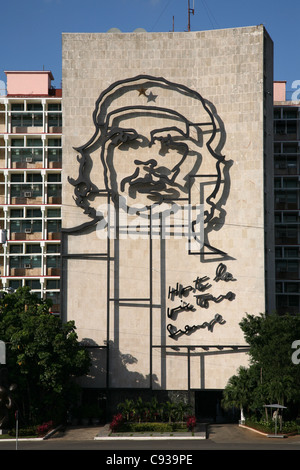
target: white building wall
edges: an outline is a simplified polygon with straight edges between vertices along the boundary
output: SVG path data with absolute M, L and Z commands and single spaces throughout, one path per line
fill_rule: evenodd
M 264 175 L 266 157 L 265 107 L 268 96 L 265 78 L 272 74 L 272 44 L 263 26 L 185 33 L 63 34 L 64 136 L 63 186 L 63 226 L 65 230 L 63 244 L 63 310 L 65 318 L 75 320 L 79 337 L 91 346 L 97 346 L 102 361 L 96 362 L 87 384 L 96 387 L 112 387 L 168 389 L 222 389 L 240 365 L 248 364 L 244 337 L 238 324 L 247 313 L 256 315 L 266 310 L 265 210 Z M 92 220 L 74 201 L 74 187 L 68 179 L 78 180 L 80 155 L 85 157 L 86 173 L 99 191 L 82 200 L 95 210 L 107 202 L 104 168 L 101 159 L 102 141 L 96 133 L 92 117 L 97 99 L 103 91 L 117 81 L 121 81 L 118 93 L 113 90 L 106 112 L 122 107 L 142 106 L 172 109 L 200 126 L 190 128 L 189 157 L 181 168 L 182 172 L 200 175 L 183 195 L 193 204 L 204 203 L 204 210 L 212 209 L 206 200 L 216 179 L 216 161 L 208 151 L 207 116 L 199 100 L 191 99 L 189 93 L 177 93 L 174 82 L 200 94 L 213 114 L 218 129 L 212 147 L 218 156 L 225 155 L 221 167 L 220 189 L 215 200 L 216 210 L 212 219 L 204 226 L 206 241 L 221 252 L 215 252 L 208 247 L 209 254 L 188 254 L 186 239 L 172 236 L 164 240 L 160 233 L 151 241 L 148 233 L 135 239 L 129 236 L 107 241 L 96 224 L 84 230 L 72 230 Z M 139 134 L 148 135 L 154 129 L 169 126 L 168 114 L 163 118 L 148 109 L 145 116 L 141 116 L 141 109 L 129 119 L 121 110 L 118 125 L 138 130 Z M 207 309 L 196 304 L 198 292 L 195 288 L 184 298 L 169 298 L 169 288 L 193 285 L 196 278 L 205 276 L 211 286 L 206 292 L 219 301 L 210 300 Z M 116 188 L 129 171 L 131 151 L 136 150 L 133 145 L 125 147 L 118 161 L 115 149 L 111 155 L 116 178 L 108 170 L 108 185 Z M 142 79 L 134 82 L 133 88 L 124 93 L 124 80 L 141 75 L 163 78 L 166 82 Z M 235 280 L 215 280 L 216 270 L 221 262 Z M 169 319 L 168 310 L 178 306 L 182 300 L 194 306 L 193 310 L 182 310 Z M 170 337 L 169 323 L 186 333 L 185 326 L 198 326 L 187 334 Z M 153 158 L 153 146 L 140 145 L 139 158 Z M 216 314 L 221 316 L 212 331 L 201 325 L 214 319 Z M 139 191 L 134 202 L 144 204 L 145 196 Z M 230 299 L 219 298 L 229 292 L 233 293 Z M 137 92 L 144 86 L 147 95 Z M 183 208 L 187 201 L 181 200 L 178 204 Z M 270 48 L 266 56 L 265 44 Z M 127 226 L 134 222 L 127 218 Z M 179 128 L 182 122 L 174 120 Z

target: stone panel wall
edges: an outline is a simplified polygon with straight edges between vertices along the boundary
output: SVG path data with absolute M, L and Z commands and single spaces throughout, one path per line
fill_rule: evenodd
M 151 33 L 63 34 L 63 110 L 64 114 L 63 207 L 63 308 L 65 319 L 74 319 L 80 339 L 92 346 L 109 346 L 101 355 L 101 364 L 96 360 L 88 382 L 89 386 L 104 387 L 107 379 L 112 388 L 153 388 L 159 390 L 222 389 L 240 365 L 246 365 L 245 341 L 238 322 L 247 314 L 258 314 L 265 311 L 267 302 L 265 241 L 266 215 L 271 199 L 265 197 L 266 162 L 271 159 L 271 136 L 265 131 L 266 119 L 272 117 L 268 100 L 272 103 L 272 42 L 262 26 L 184 33 Z M 108 188 L 113 196 L 121 193 L 129 208 L 160 202 L 159 194 L 173 202 L 183 210 L 170 218 L 172 235 L 164 237 L 157 217 L 152 224 L 157 224 L 155 235 L 150 237 L 149 210 L 145 219 L 126 214 L 109 199 Z M 186 238 L 180 236 L 177 225 L 188 203 L 196 212 L 192 215 L 212 213 L 210 220 L 201 217 L 200 231 L 203 236 L 189 252 Z M 87 227 L 81 226 L 104 212 L 108 200 L 113 210 L 109 226 L 116 236 L 109 239 L 102 220 Z M 188 146 L 187 158 L 182 160 L 175 187 L 160 190 L 154 181 L 169 181 L 175 171 L 175 150 L 180 158 L 186 156 L 184 144 Z M 143 179 L 131 186 L 126 179 L 136 164 Z M 221 262 L 233 279 L 214 279 Z M 210 287 L 203 292 L 196 288 L 195 279 L 205 277 Z M 168 291 L 180 286 L 194 288 L 172 297 Z M 143 190 L 147 175 L 154 188 L 151 195 Z M 200 301 L 199 294 L 211 294 L 204 305 Z M 170 337 L 170 333 L 179 330 L 185 334 Z M 207 324 L 214 319 L 218 321 L 210 329 Z M 188 308 L 169 313 L 180 305 Z M 268 290 L 271 300 L 273 295 L 271 283 Z M 134 225 L 139 225 L 139 232 L 133 231 Z M 107 94 L 96 102 L 105 89 Z M 112 225 L 114 213 L 118 223 Z M 163 128 L 163 133 L 150 133 Z

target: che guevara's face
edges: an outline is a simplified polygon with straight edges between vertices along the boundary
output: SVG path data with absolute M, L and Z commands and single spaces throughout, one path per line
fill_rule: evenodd
M 194 173 L 199 167 L 201 162 L 200 146 L 195 134 L 191 136 L 190 128 L 184 122 L 173 116 L 145 115 L 141 114 L 133 118 L 129 116 L 120 116 L 108 127 L 106 142 L 102 149 L 102 159 L 107 168 L 107 180 L 112 192 L 112 198 L 121 197 L 126 199 L 128 207 L 139 206 L 148 206 L 155 203 L 172 202 L 182 198 L 187 197 L 189 184 L 189 175 Z

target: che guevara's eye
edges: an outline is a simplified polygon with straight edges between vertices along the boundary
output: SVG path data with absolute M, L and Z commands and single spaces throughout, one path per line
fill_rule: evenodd
M 118 145 L 123 143 L 127 143 L 136 139 L 137 138 L 137 134 L 135 130 L 131 129 L 127 130 L 123 129 L 118 129 L 116 130 L 111 132 L 109 136 L 108 136 L 111 141 L 112 145 Z

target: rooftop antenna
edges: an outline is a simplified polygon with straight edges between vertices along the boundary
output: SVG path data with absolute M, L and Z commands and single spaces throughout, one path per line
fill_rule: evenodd
M 172 32 L 174 32 L 174 15 L 173 17 L 172 28 Z
M 188 31 L 191 31 L 190 24 L 190 18 L 191 12 L 194 16 L 194 0 L 193 1 L 193 8 L 190 8 L 190 0 L 188 0 Z

